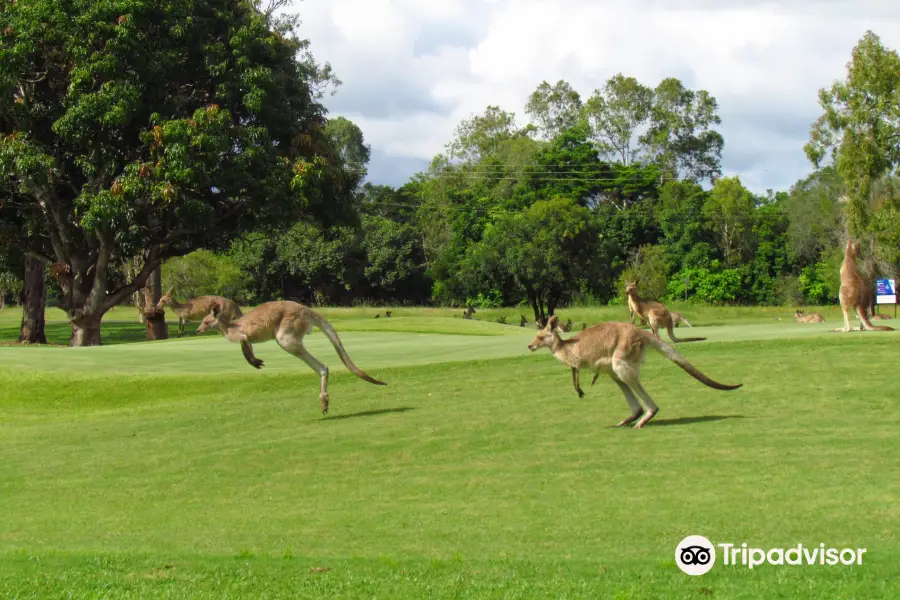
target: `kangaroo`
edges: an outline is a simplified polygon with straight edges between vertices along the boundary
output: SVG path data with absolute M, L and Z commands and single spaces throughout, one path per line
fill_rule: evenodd
M 573 384 L 579 398 L 583 398 L 584 393 L 580 386 L 580 370 L 584 368 L 596 372 L 591 384 L 592 386 L 601 373 L 607 373 L 619 387 L 632 410 L 632 414 L 618 423 L 617 428 L 636 422 L 635 429 L 643 428 L 660 410 L 639 382 L 639 372 L 648 347 L 655 348 L 700 382 L 714 389 L 729 390 L 740 388 L 744 384 L 728 385 L 719 383 L 702 374 L 669 344 L 649 332 L 629 323 L 611 322 L 597 324 L 567 339 L 561 338 L 556 327 L 557 319 L 554 315 L 528 346 L 532 352 L 544 347 L 550 348 L 554 357 L 571 368 Z M 643 408 L 638 397 L 643 401 Z
M 875 320 L 891 320 L 892 318 L 891 316 L 884 314 L 873 314 L 870 318 L 870 320 L 874 321 Z
M 209 295 L 196 297 L 182 304 L 172 298 L 173 288 L 161 297 L 156 306 L 159 311 L 169 304 L 179 319 L 179 337 L 184 335 L 185 322 L 201 320 L 211 311 L 214 306 L 228 314 L 231 319 L 240 318 L 243 314 L 236 303 L 226 297 Z
M 302 342 L 303 337 L 311 331 L 313 325 L 322 330 L 334 347 L 345 366 L 354 374 L 365 381 L 378 385 L 388 385 L 373 378 L 357 367 L 350 359 L 333 327 L 321 316 L 304 305 L 291 301 L 274 301 L 261 304 L 240 318 L 232 320 L 228 314 L 215 306 L 202 322 L 198 330 L 201 334 L 211 327 L 217 327 L 228 341 L 240 343 L 243 354 L 249 364 L 259 370 L 265 363 L 254 356 L 252 345 L 274 339 L 283 350 L 299 358 L 320 375 L 320 400 L 323 414 L 328 413 L 329 399 L 327 388 L 329 372 L 327 366 L 321 363 L 306 350 Z
M 634 324 L 635 317 L 640 317 L 642 321 L 648 321 L 654 336 L 659 337 L 659 327 L 665 327 L 670 338 L 674 342 L 679 343 L 705 340 L 705 337 L 677 338 L 674 334 L 673 327 L 674 325 L 672 315 L 662 303 L 652 300 L 642 299 L 637 292 L 637 283 L 629 280 L 626 284 L 625 292 L 628 298 L 628 303 L 631 316 L 631 324 Z
M 673 326 L 677 328 L 682 322 L 688 326 L 688 327 L 692 327 L 691 323 L 684 317 L 679 313 L 674 311 L 670 311 L 673 323 Z
M 520 327 L 525 327 L 527 323 L 527 320 L 525 316 L 524 315 L 520 315 Z
M 860 274 L 856 262 L 860 246 L 858 241 L 849 238 L 846 245 L 844 259 L 840 268 L 841 284 L 839 291 L 839 297 L 845 326 L 831 331 L 848 332 L 852 330 L 849 315 L 851 309 L 855 309 L 861 323 L 860 329 L 879 331 L 894 331 L 892 327 L 872 325 L 867 315 L 870 292 L 866 289 L 867 283 Z
M 807 314 L 803 311 L 798 309 L 793 316 L 796 321 L 800 323 L 816 323 L 825 322 L 824 318 L 821 314 L 817 313 L 811 313 Z
M 472 319 L 472 315 L 477 312 L 473 307 L 469 306 L 467 306 L 467 307 L 463 312 L 463 319 L 471 320 Z

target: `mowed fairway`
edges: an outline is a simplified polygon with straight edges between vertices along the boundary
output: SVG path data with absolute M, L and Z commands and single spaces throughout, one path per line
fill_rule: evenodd
M 331 368 L 331 413 L 319 413 L 318 376 L 272 343 L 255 346 L 266 366 L 258 372 L 245 363 L 238 346 L 215 335 L 195 336 L 154 343 L 118 343 L 96 348 L 0 347 L 0 598 L 896 598 L 900 576 L 900 524 L 898 332 L 827 333 L 839 320 L 807 325 L 766 317 L 725 326 L 710 308 L 687 332 L 710 339 L 677 347 L 701 371 L 722 383 L 745 383 L 739 391 L 723 392 L 707 388 L 652 350 L 643 369 L 643 383 L 662 410 L 644 431 L 610 428 L 629 411 L 615 384 L 603 376 L 578 400 L 569 371 L 546 351 L 527 351 L 535 330 L 450 318 L 451 312 L 407 310 L 376 321 L 366 311 L 327 311 L 355 363 L 388 386 L 373 386 L 349 374 L 318 329 L 307 339 L 311 352 Z M 868 548 L 861 566 L 716 567 L 703 577 L 688 577 L 674 565 L 675 545 L 689 534 L 765 548 L 795 546 Z M 111 322 L 105 325 L 106 341 L 140 340 L 141 325 Z M 2 340 L 15 339 L 15 318 L 0 319 Z M 65 324 L 47 326 L 55 342 L 65 341 Z

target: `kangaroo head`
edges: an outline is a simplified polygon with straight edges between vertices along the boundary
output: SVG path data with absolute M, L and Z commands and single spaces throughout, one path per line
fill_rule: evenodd
M 858 241 L 852 239 L 848 239 L 846 247 L 846 255 L 855 259 L 859 254 L 860 245 Z
M 214 306 L 208 315 L 203 320 L 197 330 L 197 334 L 201 334 L 214 327 L 218 327 L 222 315 L 219 306 Z
M 172 301 L 172 294 L 175 288 L 170 288 L 159 300 L 156 307 L 159 310 L 163 310 L 164 306 Z
M 793 316 L 796 319 L 798 319 L 803 316 L 803 311 L 798 309 Z
M 535 351 L 540 348 L 545 347 L 551 347 L 559 337 L 557 331 L 558 319 L 555 315 L 550 317 L 545 327 L 539 331 L 534 339 L 528 346 L 531 351 Z
M 625 292 L 626 295 L 630 295 L 637 292 L 637 281 L 626 281 Z

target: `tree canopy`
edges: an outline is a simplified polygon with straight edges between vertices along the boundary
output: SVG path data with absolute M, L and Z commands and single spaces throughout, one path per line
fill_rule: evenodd
M 24 0 L 3 5 L 4 30 L 0 39 L 0 184 L 15 195 L 16 217 L 32 233 L 20 243 L 53 265 L 63 294 L 62 303 L 73 324 L 73 344 L 99 344 L 98 322 L 103 313 L 138 289 L 162 260 L 202 247 L 223 248 L 240 233 L 264 225 L 289 227 L 295 218 L 306 215 L 332 220 L 352 218 L 349 207 L 353 183 L 341 163 L 343 156 L 331 151 L 318 90 L 324 72 L 311 61 L 300 59 L 307 45 L 245 1 L 177 0 Z M 116 281 L 112 265 L 135 256 L 140 256 L 144 267 L 130 281 Z

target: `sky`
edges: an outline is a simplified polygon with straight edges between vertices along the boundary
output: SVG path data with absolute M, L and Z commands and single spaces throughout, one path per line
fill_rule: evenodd
M 900 49 L 900 0 L 783 0 L 776 2 L 739 0 L 295 0 L 289 10 L 301 14 L 300 36 L 310 40 L 312 53 L 319 62 L 329 62 L 344 84 L 324 100 L 330 117 L 343 116 L 358 124 L 372 149 L 368 179 L 377 184 L 402 185 L 451 142 L 457 124 L 493 104 L 515 113 L 520 125 L 529 121 L 523 109 L 530 93 L 543 81 L 567 80 L 585 100 L 616 72 L 654 88 L 665 77 L 678 77 L 690 89 L 707 89 L 718 101 L 725 145 L 722 159 L 723 175 L 737 175 L 754 193 L 786 189 L 813 170 L 803 151 L 811 123 L 821 114 L 817 91 L 844 77 L 852 49 L 868 29 L 877 34 L 888 48 Z

